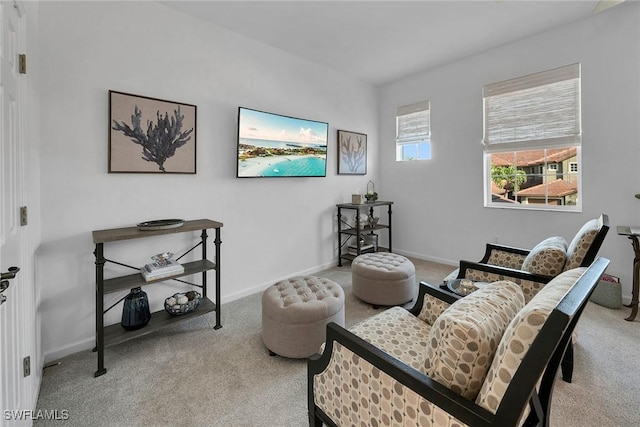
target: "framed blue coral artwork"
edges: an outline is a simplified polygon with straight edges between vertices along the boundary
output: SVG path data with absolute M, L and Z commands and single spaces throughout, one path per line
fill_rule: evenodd
M 196 174 L 196 127 L 197 107 L 193 105 L 109 90 L 109 152 L 108 173 L 163 173 Z
M 338 174 L 343 175 L 365 175 L 367 171 L 367 135 L 349 131 L 337 130 L 338 150 Z

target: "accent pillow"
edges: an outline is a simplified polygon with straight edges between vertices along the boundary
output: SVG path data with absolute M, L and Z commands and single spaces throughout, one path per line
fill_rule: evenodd
M 509 281 L 498 281 L 484 286 L 471 294 L 455 302 L 438 317 L 432 327 L 427 342 L 426 358 L 421 372 L 457 393 L 469 399 L 475 399 L 482 385 L 504 332 L 514 317 L 524 306 L 524 296 L 519 286 Z
M 562 237 L 557 236 L 547 238 L 538 244 L 529 252 L 522 265 L 522 270 L 535 274 L 554 277 L 561 273 L 565 264 L 567 256 L 567 241 Z
M 599 231 L 601 225 L 599 219 L 592 219 L 583 225 L 571 242 L 567 250 L 567 261 L 564 270 L 567 271 L 579 267 L 582 263 L 582 262 L 595 239 Z

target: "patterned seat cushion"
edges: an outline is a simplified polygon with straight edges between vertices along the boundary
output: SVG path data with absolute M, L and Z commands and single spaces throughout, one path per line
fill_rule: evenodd
M 431 329 L 428 339 L 426 355 L 422 369 L 423 373 L 459 394 L 470 399 L 474 399 L 481 387 L 494 356 L 497 347 L 505 330 L 513 318 L 524 306 L 524 297 L 520 286 L 508 281 L 499 281 L 484 286 L 470 295 L 455 302 L 436 319 Z
M 587 268 L 578 268 L 573 270 L 562 273 L 547 284 L 533 298 L 513 319 L 504 334 L 483 385 L 476 399 L 476 403 L 495 414 L 514 374 L 518 369 L 522 360 L 551 312 L 558 304 L 567 292 Z
M 431 329 L 430 325 L 402 308 L 396 306 L 367 319 L 352 327 L 350 331 L 361 338 L 406 364 L 418 370 L 422 367 L 424 361 L 427 341 Z
M 546 239 L 539 243 L 529 252 L 522 265 L 522 270 L 535 274 L 554 277 L 561 273 L 565 264 L 567 255 L 567 242 L 563 237 L 555 236 Z

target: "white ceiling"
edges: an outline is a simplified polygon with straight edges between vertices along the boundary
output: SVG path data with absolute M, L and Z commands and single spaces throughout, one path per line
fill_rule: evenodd
M 441 1 L 362 1 L 162 1 L 168 6 L 303 58 L 377 85 L 386 83 L 426 69 L 431 68 L 513 41 L 591 16 L 599 1 L 533 1 L 511 0 Z

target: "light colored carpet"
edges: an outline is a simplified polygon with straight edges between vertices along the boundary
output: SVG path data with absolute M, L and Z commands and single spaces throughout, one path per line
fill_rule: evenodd
M 36 420 L 33 425 L 94 426 L 308 426 L 307 410 L 306 361 L 269 356 L 261 340 L 261 293 L 222 305 L 222 329 L 212 330 L 215 321 L 213 313 L 129 342 L 107 348 L 105 354 L 106 374 L 95 379 L 96 355 L 89 350 L 63 358 L 58 365 L 45 369 L 37 410 L 67 410 L 70 418 L 65 421 Z M 630 309 L 612 310 L 590 303 L 578 325 L 579 337 L 575 349 L 574 381 L 571 385 L 558 380 L 554 391 L 551 425 L 559 427 L 590 426 L 628 426 L 640 424 L 640 356 L 640 318 L 634 322 L 623 321 Z M 351 293 L 351 274 L 348 264 L 316 273 L 341 284 L 345 288 L 347 327 L 380 311 L 356 299 Z M 414 259 L 417 279 L 437 284 L 453 269 L 449 266 Z

